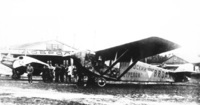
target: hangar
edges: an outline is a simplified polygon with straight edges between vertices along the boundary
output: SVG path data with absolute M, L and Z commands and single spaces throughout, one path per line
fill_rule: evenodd
M 75 48 L 57 40 L 51 40 L 47 41 L 43 41 L 31 43 L 21 44 L 23 45 L 18 45 L 10 46 L 6 51 L 5 49 L 0 52 L 4 55 L 9 53 L 10 54 L 14 57 L 20 56 L 22 55 L 26 55 L 37 59 L 47 63 L 50 64 L 54 65 L 55 63 L 60 64 L 66 64 L 67 62 L 67 60 L 63 60 L 65 59 L 61 56 L 65 56 L 69 54 L 78 50 L 78 49 Z
M 198 71 L 199 73 L 199 65 L 200 67 L 199 63 L 200 65 L 199 61 L 200 59 L 195 60 L 197 61 L 192 60 L 195 59 L 190 56 L 191 57 L 182 57 L 177 55 L 173 55 L 173 56 L 169 58 L 169 59 L 164 62 L 163 61 L 163 65 L 165 69 L 176 70 L 181 70 L 185 69 L 183 70 L 194 71 Z
M 169 59 L 162 63 L 167 64 L 169 65 L 170 64 L 182 64 L 189 63 L 189 61 L 186 61 L 186 60 L 182 58 L 177 56 L 178 55 L 173 55 L 173 56 L 169 58 Z

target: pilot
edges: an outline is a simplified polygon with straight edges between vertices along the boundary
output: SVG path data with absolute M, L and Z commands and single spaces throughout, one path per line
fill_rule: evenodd
M 32 66 L 30 65 L 32 64 L 28 64 L 26 71 L 28 75 L 27 74 L 28 78 L 28 82 L 31 83 L 32 83 L 32 75 L 34 70 Z

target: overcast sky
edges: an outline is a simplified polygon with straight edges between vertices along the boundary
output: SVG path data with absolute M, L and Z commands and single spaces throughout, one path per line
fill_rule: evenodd
M 5 46 L 45 40 L 57 39 L 67 44 L 78 48 L 95 50 L 117 45 L 152 36 L 156 36 L 164 38 L 184 46 L 194 49 L 199 49 L 200 53 L 200 14 L 200 0 L 127 0 L 97 0 L 99 1 L 91 0 L 0 0 L 0 47 Z

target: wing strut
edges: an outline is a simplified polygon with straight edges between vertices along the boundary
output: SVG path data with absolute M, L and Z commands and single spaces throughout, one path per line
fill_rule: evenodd
M 124 53 L 120 55 L 120 56 L 108 69 L 103 73 L 101 74 L 104 75 L 116 65 L 119 61 L 128 51 L 128 48 Z
M 138 60 L 137 60 L 133 61 L 133 62 L 121 75 L 116 79 L 119 80 L 120 80 L 122 76 L 123 76 L 136 64 Z

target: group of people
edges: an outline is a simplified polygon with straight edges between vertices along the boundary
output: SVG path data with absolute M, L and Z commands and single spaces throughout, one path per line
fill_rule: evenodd
M 72 66 L 64 66 L 62 63 L 60 66 L 57 64 L 56 63 L 54 68 L 50 63 L 50 66 L 49 67 L 45 66 L 43 67 L 42 76 L 44 82 L 54 82 L 52 81 L 59 82 L 69 82 L 70 84 L 71 80 L 71 76 L 72 77 L 76 74 L 76 70 L 75 66 L 71 65 Z
M 54 68 L 51 64 L 48 66 L 44 66 L 42 70 L 42 78 L 44 82 L 54 82 L 52 81 L 59 82 L 66 82 L 70 83 L 72 79 L 72 77 L 76 76 L 76 67 L 73 65 L 69 66 L 65 66 L 61 64 L 60 66 L 57 64 L 56 63 Z M 32 64 L 28 64 L 26 70 L 28 78 L 28 82 L 31 83 L 32 83 L 32 77 L 34 70 L 34 68 L 30 65 Z

